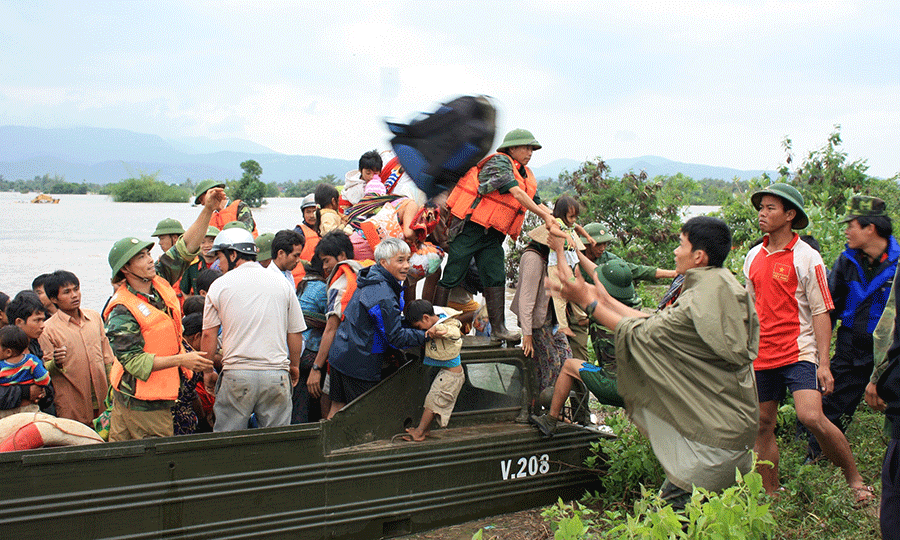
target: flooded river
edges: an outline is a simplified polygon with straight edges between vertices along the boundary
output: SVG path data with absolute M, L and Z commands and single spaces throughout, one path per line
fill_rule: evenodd
M 80 278 L 83 295 L 82 306 L 100 311 L 111 293 L 110 272 L 107 256 L 114 242 L 129 235 L 148 240 L 158 221 L 168 217 L 179 219 L 186 229 L 196 218 L 201 209 L 186 203 L 117 203 L 103 195 L 53 195 L 61 201 L 57 204 L 29 204 L 36 194 L 0 193 L 0 207 L 6 220 L 0 232 L 0 290 L 13 297 L 19 290 L 30 289 L 31 280 L 38 275 L 60 269 L 72 271 Z M 299 198 L 271 198 L 262 208 L 252 210 L 259 232 L 271 232 L 294 227 L 301 219 Z M 717 207 L 688 207 L 686 217 L 711 212 Z M 157 245 L 153 251 L 154 258 L 162 254 Z M 513 323 L 517 319 L 508 312 L 507 320 Z
M 36 194 L 0 193 L 0 207 L 5 218 L 5 226 L 0 229 L 0 248 L 2 255 L 0 262 L 0 290 L 12 296 L 20 290 L 29 289 L 33 278 L 40 274 L 62 269 L 71 271 L 79 277 L 83 294 L 83 306 L 100 311 L 111 292 L 108 253 L 115 241 L 128 235 L 148 240 L 158 221 L 168 217 L 178 219 L 186 228 L 199 216 L 200 208 L 186 203 L 115 203 L 105 195 L 53 195 L 61 201 L 57 204 L 29 204 Z M 294 227 L 300 220 L 300 198 L 274 198 L 261 208 L 252 210 L 260 232 L 271 232 Z M 158 257 L 162 252 L 154 246 L 153 256 Z

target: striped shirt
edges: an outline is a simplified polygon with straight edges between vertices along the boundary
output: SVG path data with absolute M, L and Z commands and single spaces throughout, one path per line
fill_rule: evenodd
M 43 363 L 39 358 L 32 354 L 26 353 L 20 361 L 13 364 L 9 363 L 5 360 L 0 360 L 0 385 L 4 386 L 17 385 L 28 385 L 33 384 L 41 386 L 47 386 L 50 381 L 50 376 Z
M 744 264 L 747 289 L 754 301 L 760 321 L 760 336 L 759 355 L 753 366 L 757 370 L 772 369 L 803 361 L 818 363 L 817 346 L 811 317 L 833 310 L 834 306 L 828 287 L 826 270 L 820 254 L 807 244 L 799 240 L 797 233 L 783 250 L 772 252 L 768 251 L 769 235 L 764 238 L 763 243 L 750 250 Z

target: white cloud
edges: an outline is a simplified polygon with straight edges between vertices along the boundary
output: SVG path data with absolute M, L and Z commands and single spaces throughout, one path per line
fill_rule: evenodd
M 514 126 L 532 129 L 545 148 L 534 156 L 535 166 L 564 157 L 622 157 L 655 154 L 678 160 L 749 169 L 774 167 L 782 160 L 780 140 L 790 134 L 800 155 L 823 144 L 833 124 L 842 123 L 845 146 L 852 157 L 869 158 L 871 173 L 887 177 L 900 171 L 897 154 L 900 41 L 893 27 L 900 16 L 900 3 L 849 1 L 683 1 L 679 2 L 499 1 L 488 9 L 471 3 L 391 1 L 313 3 L 309 2 L 0 3 L 0 33 L 11 46 L 0 49 L 0 124 L 103 126 L 174 136 L 242 137 L 282 152 L 356 158 L 363 150 L 385 146 L 384 116 L 403 121 L 445 99 L 465 92 L 493 95 L 500 109 L 498 138 Z

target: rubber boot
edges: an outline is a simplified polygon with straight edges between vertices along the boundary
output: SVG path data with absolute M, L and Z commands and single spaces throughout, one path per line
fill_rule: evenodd
M 432 304 L 436 306 L 447 307 L 448 300 L 450 292 L 450 289 L 436 284 L 433 299 Z
M 488 316 L 491 326 L 491 338 L 495 340 L 499 340 L 507 342 L 507 344 L 514 344 L 521 341 L 521 333 L 508 331 L 505 324 L 505 287 L 502 286 L 498 287 L 485 287 L 484 292 Z

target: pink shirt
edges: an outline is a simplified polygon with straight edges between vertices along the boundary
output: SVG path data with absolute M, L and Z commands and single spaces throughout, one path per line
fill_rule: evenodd
M 39 342 L 46 357 L 52 358 L 54 349 L 63 346 L 67 347 L 66 358 L 60 363 L 45 362 L 50 370 L 55 393 L 54 399 L 58 417 L 72 419 L 90 426 L 94 416 L 94 410 L 106 397 L 109 385 L 107 372 L 113 361 L 114 356 L 104 330 L 102 318 L 98 312 L 88 309 L 81 309 L 81 319 L 77 321 L 60 310 L 47 320 Z

